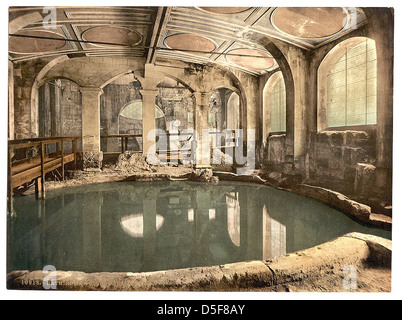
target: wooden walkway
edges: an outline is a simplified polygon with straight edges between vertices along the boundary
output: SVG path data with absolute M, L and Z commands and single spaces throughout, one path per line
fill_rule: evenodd
M 77 149 L 78 141 L 82 139 L 79 137 L 64 138 L 48 138 L 36 139 L 14 140 L 9 141 L 8 146 L 8 198 L 11 213 L 13 209 L 13 197 L 14 189 L 34 181 L 35 183 L 35 190 L 37 194 L 41 194 L 42 198 L 46 197 L 45 186 L 45 174 L 61 167 L 61 179 L 64 180 L 65 176 L 65 165 L 73 162 L 75 170 L 77 167 L 77 161 L 79 153 Z M 61 151 L 50 153 L 46 153 L 47 145 L 58 144 Z M 22 160 L 13 160 L 13 156 L 18 152 L 26 153 Z M 72 152 L 65 152 L 65 143 L 72 142 Z M 34 150 L 37 155 L 30 157 L 27 155 L 29 150 Z

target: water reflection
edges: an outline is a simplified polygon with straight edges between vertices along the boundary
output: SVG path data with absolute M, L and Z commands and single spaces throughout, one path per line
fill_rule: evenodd
M 241 226 L 240 213 L 240 204 L 238 198 L 238 193 L 230 193 L 226 195 L 227 213 L 227 221 L 228 231 L 230 238 L 232 242 L 235 246 L 240 247 L 240 230 Z
M 120 223 L 122 228 L 126 233 L 135 238 L 140 238 L 144 236 L 144 218 L 143 214 L 136 214 L 127 216 L 121 218 Z M 156 225 L 155 227 L 157 232 L 160 228 L 161 228 L 164 222 L 164 218 L 162 216 L 158 215 L 156 217 Z
M 266 206 L 264 206 L 263 211 L 263 260 L 281 256 L 286 255 L 286 226 L 277 221 L 269 216 Z
M 34 196 L 18 198 L 15 202 L 16 217 L 8 220 L 8 270 L 40 270 L 46 265 L 53 265 L 59 270 L 73 270 L 89 272 L 139 272 L 214 265 L 258 259 L 267 259 L 314 246 L 349 232 L 361 232 L 374 234 L 390 238 L 390 232 L 365 227 L 356 223 L 337 211 L 317 201 L 288 193 L 264 187 L 222 183 L 217 186 L 180 182 L 164 182 L 138 183 L 119 183 L 90 186 L 68 190 L 48 192 L 46 201 L 37 201 Z

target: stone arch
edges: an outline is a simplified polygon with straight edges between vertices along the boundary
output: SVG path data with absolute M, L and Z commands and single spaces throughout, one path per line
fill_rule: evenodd
M 46 77 L 47 72 L 51 69 L 56 65 L 62 62 L 69 60 L 68 56 L 61 56 L 50 61 L 44 68 L 43 66 L 42 70 L 36 75 L 31 91 L 31 109 L 30 107 L 31 113 L 31 133 L 35 135 L 35 136 L 39 136 L 38 119 L 39 106 L 38 103 L 38 90 L 43 84 L 47 82 L 56 79 L 51 77 L 47 78 Z M 74 79 L 67 79 L 69 80 L 78 84 L 78 82 Z
M 244 108 L 244 103 L 242 103 L 242 96 L 241 92 L 238 88 L 228 85 L 219 85 L 211 91 L 211 97 L 214 93 L 220 93 L 221 95 L 219 100 L 221 101 L 221 108 L 222 106 L 222 99 L 225 99 L 223 104 L 225 115 L 225 126 L 221 125 L 221 128 L 215 128 L 218 129 L 232 129 L 230 130 L 239 129 L 247 129 L 247 121 L 240 115 L 247 114 L 247 110 L 243 110 Z M 229 107 L 228 103 L 233 94 L 237 95 L 239 102 L 237 113 L 238 117 L 239 117 L 238 121 L 233 120 L 239 124 L 234 128 L 228 128 L 228 123 L 227 123 L 229 115 L 227 108 Z M 210 100 L 209 113 L 213 107 Z
M 101 89 L 105 88 L 108 85 L 112 83 L 120 78 L 130 74 L 133 74 L 134 78 L 139 82 L 142 84 L 143 81 L 141 81 L 143 78 L 136 75 L 135 71 L 130 69 L 120 69 L 122 70 L 118 70 L 111 75 L 110 74 L 105 78 L 108 78 L 108 80 L 104 82 L 100 86 Z
M 184 81 L 181 77 L 179 77 L 167 72 L 163 72 L 162 70 L 162 74 L 166 77 L 173 79 L 184 86 L 185 87 L 192 93 L 196 91 L 193 87 L 193 86 L 188 83 L 188 81 Z M 161 78 L 159 82 L 158 80 L 158 83 L 163 80 Z
M 294 142 L 295 110 L 295 79 L 289 62 L 284 54 L 280 48 L 278 43 L 278 47 L 274 42 L 269 42 L 263 46 L 271 53 L 271 54 L 278 63 L 279 69 L 282 73 L 285 84 L 286 96 L 286 137 L 287 151 L 286 151 L 289 156 L 294 156 Z M 260 118 L 263 119 L 263 108 L 261 108 Z M 261 130 L 261 140 L 263 140 L 263 133 Z

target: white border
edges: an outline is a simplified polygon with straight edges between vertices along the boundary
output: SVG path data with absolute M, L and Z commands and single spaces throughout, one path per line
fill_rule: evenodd
M 13 0 L 6 0 L 1 3 L 2 38 L 0 43 L 3 55 L 2 64 L 2 72 L 1 99 L 2 103 L 1 110 L 2 114 L 0 118 L 3 122 L 1 127 L 2 137 L 0 141 L 0 150 L 1 185 L 0 198 L 2 217 L 0 225 L 0 231 L 2 242 L 0 248 L 0 299 L 5 300 L 29 300 L 33 299 L 60 300 L 115 300 L 119 299 L 130 300 L 235 300 L 297 300 L 301 299 L 316 300 L 379 300 L 400 299 L 402 295 L 402 281 L 400 273 L 401 267 L 401 256 L 400 243 L 402 232 L 398 232 L 401 227 L 402 199 L 400 194 L 402 173 L 397 160 L 402 158 L 401 151 L 399 144 L 402 138 L 401 126 L 394 125 L 394 177 L 394 199 L 393 208 L 394 213 L 393 222 L 394 226 L 393 253 L 393 286 L 391 294 L 362 294 L 358 293 L 346 294 L 328 293 L 330 294 L 312 293 L 301 294 L 283 293 L 203 293 L 179 292 L 169 293 L 135 292 L 131 293 L 73 292 L 38 292 L 6 291 L 6 213 L 7 151 L 7 124 L 8 114 L 7 105 L 8 87 L 6 74 L 8 74 L 8 34 L 8 6 L 27 6 L 32 5 L 55 6 L 111 6 L 110 1 L 100 0 L 95 1 L 71 0 L 67 2 L 58 0 L 48 1 L 38 1 L 32 4 L 27 1 Z M 378 7 L 394 7 L 396 12 L 395 27 L 395 57 L 401 57 L 401 46 L 397 39 L 401 39 L 400 24 L 398 12 L 402 9 L 401 2 L 385 0 L 377 1 L 368 0 L 362 1 L 336 1 L 330 0 L 325 2 L 325 6 Z M 395 77 L 394 120 L 402 119 L 402 112 L 400 95 L 402 91 L 400 85 L 399 76 L 401 72 L 399 59 L 395 59 Z M 218 2 L 210 0 L 200 0 L 190 5 L 197 6 L 236 6 L 236 1 L 222 0 Z M 189 2 L 174 0 L 166 0 L 164 1 L 151 1 L 146 4 L 149 6 L 190 6 Z M 117 0 L 113 2 L 113 6 L 141 6 L 145 3 L 139 1 Z M 300 7 L 300 1 L 285 1 L 274 1 L 270 4 L 280 6 Z M 323 0 L 303 1 L 303 7 L 318 7 L 323 5 Z M 259 0 L 246 4 L 261 7 L 267 6 L 267 2 Z

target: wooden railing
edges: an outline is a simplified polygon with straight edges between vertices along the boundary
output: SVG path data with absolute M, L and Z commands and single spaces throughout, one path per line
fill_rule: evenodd
M 128 143 L 130 138 L 142 138 L 142 134 L 118 134 L 114 135 L 101 135 L 101 139 L 115 139 L 117 138 L 121 140 L 121 153 L 126 153 L 124 152 L 128 151 Z M 138 151 L 141 152 L 143 151 Z
M 35 188 L 36 194 L 40 192 L 43 198 L 45 198 L 45 174 L 61 167 L 61 179 L 65 180 L 65 165 L 69 163 L 74 163 L 74 169 L 77 169 L 78 142 L 82 137 L 63 137 L 61 138 L 40 138 L 34 139 L 12 140 L 8 142 L 8 196 L 10 205 L 12 210 L 12 201 L 14 189 L 30 182 L 35 181 Z M 46 152 L 46 147 L 52 144 L 60 144 L 60 151 L 49 153 Z M 21 159 L 17 160 L 13 159 L 13 155 L 21 151 L 25 151 L 25 155 Z M 65 143 L 70 141 L 72 144 L 72 153 L 65 152 Z M 35 155 L 28 156 L 28 149 L 35 149 Z

